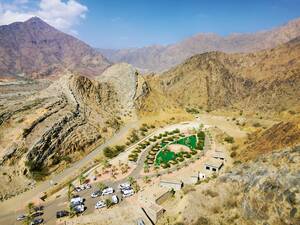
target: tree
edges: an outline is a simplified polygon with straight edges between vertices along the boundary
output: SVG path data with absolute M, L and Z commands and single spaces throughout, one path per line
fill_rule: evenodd
M 32 215 L 34 211 L 34 204 L 33 202 L 29 202 L 26 207 L 27 215 L 23 223 L 25 224 L 23 225 L 30 225 L 34 218 Z
M 105 199 L 105 203 L 107 208 L 110 208 L 113 204 L 113 202 L 109 199 Z
M 149 172 L 149 166 L 147 162 L 145 162 L 144 165 L 144 172 L 147 173 Z
M 101 182 L 97 184 L 98 189 L 102 192 L 107 186 L 103 183 Z
M 68 194 L 67 192 L 68 198 L 68 200 L 69 202 L 72 196 L 72 193 L 74 189 L 74 185 L 70 182 L 68 185 Z
M 79 177 L 79 181 L 81 185 L 82 184 L 85 182 L 86 178 L 87 177 L 83 174 L 85 173 L 81 173 Z
M 131 176 L 130 177 L 129 175 L 128 180 L 131 186 L 132 185 L 137 181 Z
M 150 177 L 147 176 L 146 175 L 143 179 L 145 183 L 149 183 L 151 181 Z

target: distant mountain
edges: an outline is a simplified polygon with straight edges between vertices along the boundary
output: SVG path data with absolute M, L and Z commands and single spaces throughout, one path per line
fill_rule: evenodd
M 23 22 L 18 22 L 8 25 L 0 26 L 0 77 L 7 77 L 19 75 L 27 77 L 46 77 L 54 75 L 65 70 L 90 76 L 101 74 L 110 64 L 101 54 L 83 42 L 52 27 L 37 17 L 35 17 Z
M 296 37 L 300 36 L 300 19 L 296 19 L 282 26 L 266 31 L 247 34 L 232 34 L 228 36 L 222 37 L 215 34 L 199 34 L 175 44 L 164 46 L 155 45 L 142 48 L 136 48 L 115 50 L 105 49 L 100 49 L 99 51 L 112 62 L 126 62 L 131 64 L 138 68 L 145 69 L 149 71 L 160 72 L 168 69 L 182 62 L 186 59 L 196 54 L 213 51 L 220 51 L 228 53 L 247 52 L 253 52 L 264 49 L 276 47 L 278 45 L 289 41 Z

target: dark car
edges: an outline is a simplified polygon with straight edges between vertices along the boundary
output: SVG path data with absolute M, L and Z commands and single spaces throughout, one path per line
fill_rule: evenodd
M 43 212 L 39 211 L 37 212 L 35 212 L 31 214 L 34 218 L 35 217 L 42 216 L 43 214 Z
M 69 212 L 65 210 L 60 211 L 56 212 L 56 218 L 59 218 L 64 217 L 69 215 Z
M 32 225 L 37 225 L 43 223 L 44 219 L 43 221 L 43 218 L 36 218 L 29 224 Z
M 37 211 L 43 211 L 44 208 L 45 207 L 41 205 L 39 206 L 34 207 L 34 210 Z

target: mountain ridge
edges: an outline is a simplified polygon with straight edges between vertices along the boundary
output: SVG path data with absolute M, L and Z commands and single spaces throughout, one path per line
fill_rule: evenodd
M 201 33 L 176 43 L 165 46 L 161 46 L 157 45 L 153 46 L 147 46 L 140 48 L 134 48 L 114 50 L 104 49 L 99 49 L 99 51 L 111 61 L 114 62 L 126 62 L 136 67 L 147 71 L 160 72 L 167 70 L 176 65 L 182 62 L 193 55 L 206 52 L 215 51 L 222 51 L 227 53 L 242 52 L 253 52 L 264 49 L 273 48 L 280 44 L 282 44 L 300 36 L 300 18 L 296 18 L 281 26 L 268 30 L 252 33 L 236 33 L 223 37 L 213 33 Z

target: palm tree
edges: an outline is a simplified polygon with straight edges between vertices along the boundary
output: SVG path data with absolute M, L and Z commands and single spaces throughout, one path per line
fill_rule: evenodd
M 68 200 L 69 202 L 72 196 L 72 193 L 74 189 L 74 185 L 70 182 L 68 185 L 68 194 L 67 192 L 68 198 Z
M 131 176 L 130 177 L 129 175 L 128 180 L 130 184 L 131 185 L 132 185 L 136 182 L 134 178 Z
M 112 201 L 109 199 L 105 199 L 105 203 L 107 208 L 110 208 L 112 205 Z
M 97 184 L 97 186 L 101 192 L 107 187 L 104 183 L 101 182 Z
M 87 177 L 83 174 L 85 173 L 81 173 L 79 177 L 80 184 L 83 184 L 85 182 L 86 178 Z
M 33 220 L 34 219 L 32 215 L 34 211 L 34 204 L 33 202 L 29 202 L 26 207 L 27 214 L 25 220 L 23 221 L 24 225 L 30 225 Z
M 146 175 L 143 179 L 145 183 L 149 183 L 151 181 L 150 177 L 147 176 Z

